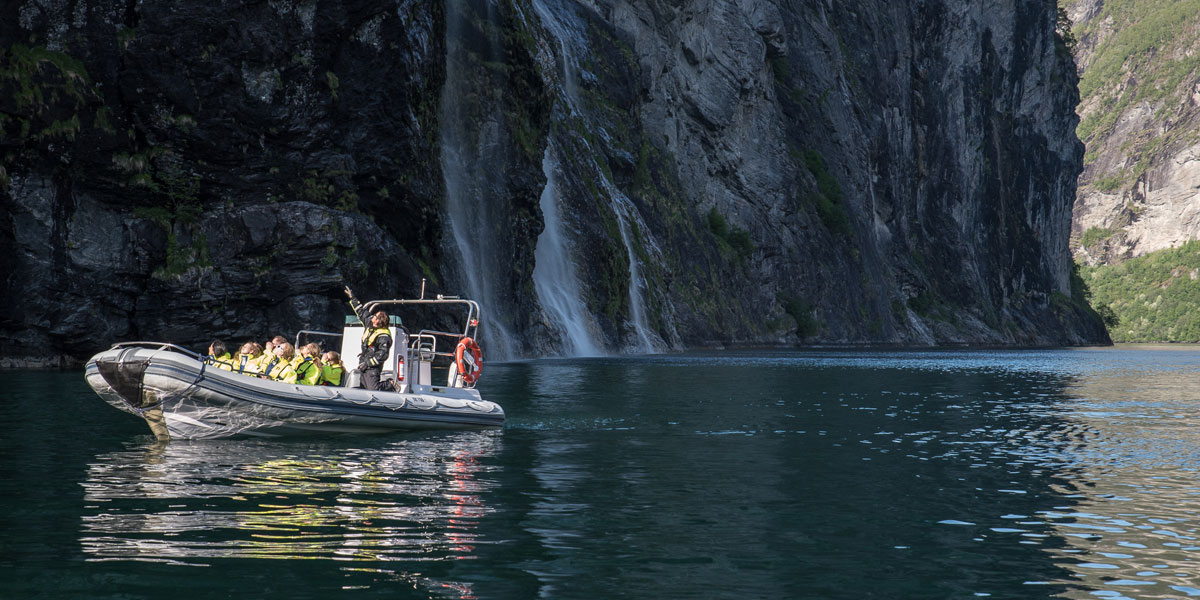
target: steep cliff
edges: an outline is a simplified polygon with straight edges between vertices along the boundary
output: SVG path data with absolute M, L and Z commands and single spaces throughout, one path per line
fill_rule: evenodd
M 1082 72 L 1079 134 L 1088 147 L 1074 211 L 1075 251 L 1081 262 L 1091 265 L 1113 264 L 1200 238 L 1200 34 L 1200 3 L 1193 0 L 1150 4 L 1120 0 L 1077 0 L 1064 3 L 1078 41 L 1074 49 Z
M 1073 288 L 1067 247 L 1074 187 L 1084 148 L 1073 135 L 1076 78 L 1073 61 L 1056 32 L 1056 7 L 1050 2 L 958 3 L 601 2 L 558 12 L 557 22 L 575 20 L 571 32 L 586 32 L 586 55 L 578 75 L 567 69 L 546 84 L 561 91 L 552 139 L 563 149 L 572 228 L 583 233 L 579 262 L 590 275 L 617 272 L 604 266 L 631 263 L 601 230 L 606 210 L 623 193 L 637 207 L 650 329 L 667 345 L 742 342 L 1057 344 L 1107 341 L 1103 328 Z M 610 296 L 594 277 L 582 278 L 593 302 Z M 612 181 L 617 195 L 595 181 Z M 601 330 L 622 332 L 620 322 Z
M 10 259 L 0 294 L 8 308 L 0 319 L 0 353 L 11 365 L 74 362 L 117 339 L 163 339 L 201 347 L 211 336 L 237 340 L 340 324 L 343 282 L 369 296 L 414 294 L 423 276 L 435 291 L 471 293 L 485 301 L 492 350 L 509 355 L 660 349 L 715 343 L 1071 344 L 1106 341 L 1103 328 L 1072 290 L 1067 236 L 1082 147 L 1074 136 L 1075 70 L 1055 33 L 1055 3 L 1038 0 L 976 3 L 557 1 L 153 3 L 29 0 L 1 19 L 0 124 L 3 128 L 0 247 Z

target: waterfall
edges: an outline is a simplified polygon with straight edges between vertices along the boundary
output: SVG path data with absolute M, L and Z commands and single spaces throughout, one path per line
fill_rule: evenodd
M 558 173 L 559 165 L 551 140 L 547 145 L 543 159 L 543 171 L 546 176 L 546 185 L 539 200 L 545 228 L 538 240 L 535 255 L 534 280 L 539 302 L 562 337 L 564 354 L 579 356 L 594 356 L 604 354 L 594 340 L 593 330 L 598 329 L 595 319 L 587 310 L 559 209 Z M 558 42 L 563 65 L 562 80 L 566 95 L 566 109 L 569 114 L 575 114 L 576 99 L 578 95 L 578 70 L 574 44 L 583 39 L 581 34 L 568 31 L 550 7 L 543 0 L 535 0 L 533 6 L 542 23 Z
M 473 111 L 466 98 L 487 96 L 471 93 L 488 82 L 473 78 L 464 36 L 464 24 L 470 17 L 469 8 L 463 0 L 446 0 L 446 73 L 439 109 L 441 152 L 440 160 L 446 191 L 446 214 L 452 248 L 448 248 L 447 256 L 457 260 L 457 272 L 468 296 L 481 304 L 481 338 L 486 336 L 493 352 L 507 358 L 515 355 L 513 340 L 494 281 L 504 267 L 500 262 L 499 245 L 491 225 L 504 216 L 493 210 L 492 198 L 495 174 L 503 171 L 497 149 L 503 146 L 503 127 L 498 118 L 502 107 L 484 107 Z M 488 17 L 494 22 L 494 7 L 488 2 Z M 498 41 L 492 40 L 492 53 L 499 56 Z M 471 114 L 485 115 L 487 119 L 471 120 Z
M 546 230 L 538 239 L 536 281 L 540 270 L 546 282 L 537 282 L 539 298 L 560 329 L 570 332 L 569 337 L 573 343 L 582 340 L 593 350 L 595 345 L 588 333 L 595 324 L 595 318 L 588 313 L 570 255 L 565 250 L 567 242 L 557 207 L 557 162 L 552 156 L 549 143 L 543 165 L 547 176 L 547 186 L 541 201 Z M 590 169 L 611 202 L 609 207 L 617 217 L 620 232 L 630 265 L 629 297 L 631 322 L 627 324 L 634 332 L 635 341 L 625 348 L 638 352 L 655 352 L 667 346 L 648 326 L 643 289 L 647 286 L 641 272 L 641 260 L 635 249 L 630 221 L 641 221 L 634 205 L 603 173 L 600 168 Z M 562 81 L 566 112 L 570 117 L 582 116 L 579 87 L 580 77 L 579 56 L 586 52 L 587 26 L 576 13 L 576 5 L 568 1 L 534 0 L 533 6 L 545 29 L 552 34 L 558 43 L 562 62 Z M 588 348 L 574 347 L 575 354 L 593 354 Z M 552 262 L 543 270 L 543 256 Z
M 552 320 L 562 339 L 564 353 L 575 356 L 595 356 L 603 354 L 594 341 L 592 330 L 596 328 L 595 320 L 588 311 L 580 290 L 579 279 L 568 243 L 563 233 L 564 228 L 558 208 L 558 162 L 552 149 L 553 145 L 548 143 L 544 154 L 543 167 L 547 182 L 540 199 L 545 228 L 538 239 L 535 253 L 536 263 L 533 275 L 536 290 L 540 304 Z
M 613 202 L 612 206 L 618 219 L 619 230 L 628 256 L 630 273 L 629 295 L 631 324 L 636 341 L 629 349 L 636 352 L 649 353 L 661 351 L 666 345 L 660 337 L 651 330 L 646 317 L 643 291 L 648 285 L 641 272 L 641 260 L 634 246 L 635 242 L 630 223 L 637 223 L 640 231 L 645 232 L 646 228 L 631 200 L 606 178 L 600 177 L 603 187 Z M 642 235 L 642 243 L 652 244 L 647 235 Z
M 506 149 L 512 145 L 504 120 L 506 109 L 498 95 L 489 93 L 497 70 L 487 67 L 505 59 L 495 1 L 446 0 L 446 69 L 440 107 L 441 163 L 446 193 L 446 262 L 463 292 L 479 302 L 484 312 L 480 327 L 491 352 L 505 358 L 517 356 L 516 315 L 522 294 L 511 281 L 511 240 L 504 239 L 504 225 L 512 217 L 505 176 L 511 161 Z M 545 228 L 536 241 L 532 284 L 550 332 L 560 338 L 555 346 L 568 355 L 603 355 L 605 334 L 584 300 L 587 282 L 580 278 L 568 215 L 564 215 L 570 187 L 578 185 L 577 176 L 590 177 L 602 191 L 607 204 L 595 208 L 615 214 L 630 267 L 627 322 L 620 325 L 622 349 L 649 353 L 667 346 L 648 325 L 646 305 L 647 287 L 641 262 L 645 250 L 656 249 L 634 204 L 612 183 L 594 157 L 603 154 L 589 147 L 579 155 L 584 162 L 571 165 L 571 178 L 563 176 L 564 139 L 553 136 L 572 135 L 564 128 L 552 133 L 543 154 L 542 168 L 547 180 L 539 201 Z M 569 1 L 533 0 L 535 12 L 558 46 L 563 75 L 557 117 L 589 121 L 580 87 L 585 72 L 579 61 L 587 54 L 588 22 L 576 12 L 582 9 Z M 586 140 L 571 138 L 575 145 L 590 146 Z
M 576 113 L 579 95 L 579 77 L 578 56 L 587 49 L 582 45 L 587 35 L 586 28 L 573 27 L 577 22 L 577 18 L 573 13 L 573 7 L 551 0 L 534 0 L 533 6 L 544 28 L 552 34 L 559 45 L 563 66 L 562 80 L 571 113 Z

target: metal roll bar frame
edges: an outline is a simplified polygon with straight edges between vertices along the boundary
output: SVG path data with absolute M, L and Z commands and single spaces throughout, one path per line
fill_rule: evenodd
M 371 314 L 381 307 L 390 306 L 451 305 L 457 304 L 466 306 L 466 315 L 465 324 L 461 333 L 424 329 L 410 336 L 409 350 L 415 353 L 419 359 L 432 361 L 433 357 L 449 357 L 453 363 L 455 356 L 454 352 L 437 352 L 437 335 L 454 339 L 455 345 L 464 338 L 470 337 L 478 343 L 478 329 L 481 312 L 479 304 L 475 301 L 452 296 L 439 295 L 433 299 L 405 299 L 375 300 L 365 303 L 363 307 L 366 314 Z M 427 346 L 422 346 L 422 339 L 432 342 Z

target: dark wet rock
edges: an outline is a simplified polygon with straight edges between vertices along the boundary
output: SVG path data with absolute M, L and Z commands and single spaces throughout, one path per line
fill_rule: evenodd
M 0 83 L 6 93 L 32 87 L 41 91 L 35 100 L 0 105 L 5 115 L 3 203 L 7 212 L 0 243 L 15 260 L 4 278 L 3 299 L 11 307 L 0 326 L 3 356 L 76 361 L 119 339 L 165 339 L 201 349 L 213 336 L 253 340 L 300 327 L 339 327 L 344 311 L 340 289 L 347 282 L 367 297 L 417 292 L 422 271 L 413 257 L 428 256 L 439 240 L 440 177 L 433 143 L 443 55 L 439 7 L 416 2 L 282 2 L 242 4 L 94 2 L 67 10 L 64 3 L 23 2 L 1 20 L 5 70 L 20 76 Z
M 656 2 L 603 0 L 569 7 L 587 53 L 567 80 L 563 45 L 540 23 L 532 2 L 468 2 L 479 35 L 465 40 L 484 86 L 463 90 L 466 114 L 499 131 L 495 162 L 481 186 L 492 202 L 488 222 L 499 242 L 487 271 L 498 287 L 496 315 L 519 339 L 513 350 L 524 355 L 562 351 L 532 286 L 544 149 L 550 144 L 562 163 L 566 221 L 585 303 L 597 321 L 599 346 L 619 351 L 647 330 L 667 348 L 711 344 L 1081 344 L 1108 340 L 1098 322 L 1072 298 L 1067 234 L 1082 148 L 1075 136 L 1075 65 L 1055 48 L 1053 3 L 1014 0 L 967 7 L 948 2 Z M 12 4 L 1 17 L 0 169 L 0 250 L 8 259 L 0 289 L 0 355 L 10 364 L 74 364 L 116 340 L 161 339 L 200 349 L 214 336 L 237 341 L 307 328 L 339 327 L 345 311 L 340 287 L 348 282 L 364 297 L 414 295 L 425 277 L 432 292 L 462 292 L 462 263 L 447 237 L 440 115 L 446 71 L 445 8 L 438 2 L 76 3 L 28 1 Z M 640 268 L 643 307 L 632 306 L 629 277 Z M 634 241 L 632 262 L 619 230 L 625 222 Z

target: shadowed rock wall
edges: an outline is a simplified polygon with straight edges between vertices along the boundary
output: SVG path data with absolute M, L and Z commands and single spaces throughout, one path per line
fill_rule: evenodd
M 434 143 L 443 54 L 439 6 L 417 2 L 306 2 L 218 3 L 26 2 L 0 20 L 5 45 L 2 105 L 5 216 L 0 242 L 11 260 L 4 276 L 3 298 L 9 308 L 0 319 L 2 355 L 34 364 L 78 360 L 116 340 L 165 339 L 202 349 L 213 336 L 240 342 L 307 327 L 340 327 L 345 308 L 338 291 L 345 280 L 364 296 L 395 295 L 395 288 L 416 293 L 423 260 L 432 255 L 442 230 L 436 208 L 441 192 Z
M 596 0 L 572 13 L 587 24 L 591 61 L 580 76 L 586 126 L 573 136 L 605 140 L 603 154 L 576 152 L 575 216 L 594 213 L 608 201 L 587 188 L 587 181 L 607 173 L 635 202 L 662 257 L 650 260 L 652 310 L 662 339 L 691 344 L 770 342 L 1047 345 L 1107 342 L 1107 335 L 1073 283 L 1067 244 L 1076 176 L 1084 149 L 1075 137 L 1076 74 L 1070 54 L 1055 34 L 1055 4 L 1041 1 L 977 2 L 633 2 Z M 603 245 L 595 242 L 580 252 L 589 272 L 604 273 Z M 578 224 L 592 239 L 604 240 L 593 216 Z
M 627 346 L 632 319 L 631 272 L 640 271 L 644 320 L 667 347 L 737 343 L 1068 344 L 1107 341 L 1101 325 L 1072 295 L 1067 237 L 1082 147 L 1074 136 L 1075 67 L 1054 36 L 1054 2 L 684 2 L 565 2 L 587 40 L 578 71 L 563 70 L 564 50 L 527 2 L 466 2 L 501 51 L 476 58 L 486 81 L 464 97 L 469 107 L 491 106 L 491 126 L 503 129 L 503 171 L 492 181 L 509 220 L 501 229 L 506 270 L 495 275 L 518 355 L 560 352 L 528 281 L 541 222 L 542 150 L 551 142 L 560 150 L 572 256 L 579 267 L 582 293 L 610 352 Z M 0 353 L 11 365 L 73 363 L 116 340 L 159 339 L 202 348 L 212 336 L 236 341 L 341 324 L 343 282 L 372 297 L 415 294 L 424 276 L 434 292 L 458 293 L 459 263 L 447 242 L 438 119 L 445 75 L 445 7 L 429 2 L 126 3 L 59 0 L 20 2 L 0 18 L 1 51 L 0 250 L 10 259 L 3 275 Z M 623 222 L 635 240 L 633 256 L 617 237 Z

